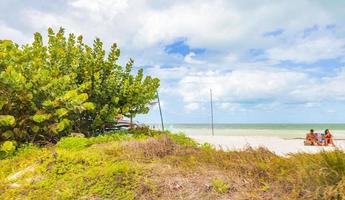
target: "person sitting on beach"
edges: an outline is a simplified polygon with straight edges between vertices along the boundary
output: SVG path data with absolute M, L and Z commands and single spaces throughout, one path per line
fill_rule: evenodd
M 315 141 L 318 146 L 322 146 L 324 144 L 323 140 L 324 142 L 323 138 L 322 133 L 314 133 L 315 137 Z
M 333 146 L 335 146 L 333 142 L 332 134 L 330 133 L 329 129 L 326 129 L 325 132 L 325 146 L 328 146 L 330 144 Z
M 313 145 L 317 144 L 316 138 L 314 132 L 314 131 L 312 128 L 308 134 L 307 132 L 306 138 L 304 142 L 305 145 Z

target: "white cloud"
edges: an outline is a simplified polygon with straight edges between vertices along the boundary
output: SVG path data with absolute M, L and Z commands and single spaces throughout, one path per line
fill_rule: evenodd
M 0 22 L 0 37 L 13 39 L 20 42 L 31 41 L 25 34 L 32 34 L 24 31 L 26 26 L 32 30 L 43 32 L 50 26 L 57 28 L 62 25 L 66 31 L 84 35 L 85 40 L 90 43 L 96 36 L 101 38 L 108 48 L 112 42 L 117 42 L 122 51 L 121 61 L 125 62 L 130 56 L 136 60 L 135 66 L 148 66 L 145 72 L 162 80 L 160 92 L 173 97 L 169 101 L 182 98 L 186 105 L 186 109 L 190 111 L 202 109 L 204 103 L 209 101 L 209 89 L 213 88 L 216 106 L 222 109 L 233 110 L 245 109 L 247 104 L 254 103 L 253 109 L 271 109 L 279 107 L 280 103 L 303 103 L 305 107 L 318 106 L 323 101 L 345 101 L 345 71 L 340 69 L 331 77 L 324 77 L 325 66 L 313 66 L 303 67 L 304 62 L 310 65 L 318 60 L 337 58 L 345 61 L 345 49 L 343 13 L 341 9 L 337 10 L 316 1 L 273 1 L 268 3 L 257 1 L 250 2 L 230 0 L 208 1 L 193 0 L 189 1 L 117 0 L 71 0 L 61 7 L 60 11 L 44 10 L 38 6 L 20 10 L 25 20 L 22 30 L 8 26 L 8 22 Z M 185 38 L 190 48 L 206 48 L 205 53 L 196 55 L 192 52 L 184 56 L 167 54 L 164 50 L 167 45 L 173 43 L 178 38 Z M 282 69 L 279 63 L 286 60 L 300 64 L 300 67 L 292 69 Z M 276 37 L 263 37 L 264 33 L 273 31 L 281 28 L 284 32 Z M 248 53 L 250 49 L 261 49 L 264 54 L 253 59 Z M 305 28 L 314 26 L 319 25 L 320 29 L 306 36 L 304 32 Z M 337 24 L 332 31 L 326 30 L 326 24 Z M 334 3 L 334 7 L 342 7 Z
M 238 69 L 228 73 L 220 72 L 201 72 L 197 74 L 185 76 L 179 83 L 179 89 L 180 93 L 183 97 L 184 101 L 188 102 L 201 101 L 207 101 L 208 99 L 210 87 L 214 92 L 214 96 L 215 100 L 228 101 L 240 101 L 255 100 L 276 98 L 285 96 L 289 93 L 291 88 L 295 87 L 298 88 L 301 83 L 308 81 L 308 77 L 302 73 L 284 70 L 270 69 L 262 69 L 260 70 L 256 69 L 250 70 L 246 69 L 242 70 Z
M 318 102 L 308 102 L 304 105 L 308 108 L 319 107 L 321 104 Z
M 127 0 L 110 0 L 106 1 L 102 0 L 76 0 L 69 2 L 71 6 L 89 11 L 101 13 L 105 13 L 105 11 L 108 13 L 115 13 L 120 12 L 127 8 L 128 6 Z M 107 12 L 111 10 L 114 12 Z
M 324 59 L 331 59 L 338 58 L 344 56 L 345 52 L 345 40 L 336 38 L 326 37 L 321 37 L 317 38 L 313 38 L 299 39 L 293 42 L 292 45 L 289 41 L 281 46 L 272 48 L 267 51 L 269 58 L 274 60 L 287 61 L 291 61 L 299 63 L 312 63 Z
M 329 101 L 344 101 L 345 99 L 345 68 L 334 77 L 311 77 L 306 73 L 289 70 L 280 70 L 269 68 L 257 70 L 239 69 L 227 73 L 217 72 L 202 72 L 195 74 L 190 74 L 186 76 L 179 82 L 177 90 L 187 104 L 196 102 L 201 103 L 208 103 L 210 88 L 212 88 L 214 96 L 215 102 L 221 102 L 216 105 L 223 109 L 236 110 L 241 109 L 241 105 L 248 105 L 253 108 L 259 108 L 263 106 L 266 108 L 275 108 L 282 104 L 297 103 L 305 104 L 306 107 L 311 107 L 320 106 L 322 102 Z
M 17 43 L 21 43 L 30 41 L 29 37 L 23 33 L 21 31 L 11 27 L 6 24 L 0 20 L 0 40 L 3 39 L 7 39 L 15 41 Z
M 185 105 L 185 110 L 186 108 L 187 112 L 190 112 L 200 109 L 200 104 L 195 102 L 191 102 L 193 103 L 189 103 Z
M 191 52 L 184 57 L 184 61 L 189 64 L 203 64 L 204 62 L 200 60 L 198 60 L 194 58 L 196 55 L 194 52 Z
M 224 103 L 221 103 L 217 106 L 220 108 L 224 110 L 231 111 L 237 111 L 239 110 L 243 111 L 247 110 L 240 105 L 242 104 L 234 103 L 222 102 Z
M 194 70 L 187 67 L 182 67 L 184 66 L 178 67 L 173 67 L 163 68 L 159 66 L 154 66 L 147 69 L 147 73 L 154 77 L 158 77 L 163 80 L 178 80 L 182 78 L 189 73 L 190 73 Z
M 269 49 L 268 54 L 272 63 L 278 60 L 294 59 L 299 62 L 310 62 L 315 59 L 339 56 L 344 51 L 339 51 L 344 41 L 338 39 L 331 34 L 326 37 L 316 37 L 312 39 L 295 41 L 290 39 L 295 37 L 297 32 L 303 31 L 304 28 L 319 23 L 326 24 L 337 20 L 338 15 L 326 9 L 321 5 L 304 1 L 294 4 L 283 2 L 272 2 L 268 4 L 264 4 L 257 2 L 245 3 L 237 1 L 230 1 L 222 0 L 214 2 L 193 0 L 189 1 L 176 1 L 124 0 L 72 0 L 67 3 L 64 13 L 56 12 L 50 12 L 33 8 L 22 11 L 27 19 L 27 24 L 37 31 L 44 32 L 50 26 L 57 28 L 61 26 L 65 27 L 68 32 L 83 34 L 86 41 L 90 43 L 96 36 L 101 38 L 108 48 L 112 42 L 118 42 L 126 61 L 130 56 L 137 60 L 136 65 L 163 65 L 167 63 L 179 66 L 178 59 L 182 60 L 188 64 L 202 65 L 206 59 L 209 64 L 202 68 L 228 68 L 244 61 L 243 55 L 249 48 L 258 48 Z M 192 47 L 203 48 L 211 50 L 196 59 L 192 52 L 186 56 L 181 58 L 168 55 L 164 52 L 164 47 L 181 37 L 186 38 L 186 43 Z M 269 31 L 276 30 L 278 26 L 284 29 L 284 37 L 281 41 L 270 38 L 263 38 L 262 33 Z M 308 7 L 303 13 L 299 12 L 292 16 L 292 11 Z M 342 32 L 336 33 L 342 36 Z
M 81 33 L 96 34 L 104 39 L 116 40 L 124 45 L 142 49 L 157 45 L 157 44 L 170 42 L 179 37 L 184 37 L 188 38 L 188 44 L 194 47 L 204 47 L 213 49 L 220 48 L 242 49 L 256 43 L 262 45 L 270 42 L 262 38 L 262 33 L 282 27 L 294 31 L 316 23 L 326 23 L 332 20 L 337 14 L 328 12 L 324 7 L 316 3 L 315 4 L 305 1 L 296 4 L 284 2 L 271 2 L 268 4 L 263 4 L 259 2 L 244 3 L 237 1 L 232 1 L 222 0 L 214 2 L 193 0 L 189 1 L 179 1 L 169 2 L 142 0 L 74 0 L 68 2 L 69 7 L 66 9 L 64 14 L 58 13 L 50 13 L 42 11 L 28 12 L 26 17 L 38 19 L 31 22 L 37 26 L 45 26 L 54 24 L 59 21 L 59 25 L 82 31 Z M 305 7 L 309 8 L 303 12 L 292 12 L 295 10 L 300 10 Z M 34 16 L 40 16 L 40 18 Z
M 225 56 L 225 61 L 229 62 L 230 63 L 236 63 L 238 60 L 238 56 L 235 54 L 231 53 Z

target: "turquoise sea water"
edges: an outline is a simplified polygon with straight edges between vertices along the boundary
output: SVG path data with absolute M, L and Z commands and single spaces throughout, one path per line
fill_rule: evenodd
M 329 129 L 335 138 L 341 139 L 345 139 L 345 124 L 214 124 L 214 134 L 217 135 L 242 136 L 265 136 L 287 138 L 303 138 L 310 129 L 314 129 L 316 133 L 317 132 L 324 132 L 325 129 Z M 173 132 L 183 132 L 189 135 L 211 135 L 212 133 L 210 124 L 165 124 L 165 128 Z M 157 125 L 154 127 L 158 128 L 161 126 Z

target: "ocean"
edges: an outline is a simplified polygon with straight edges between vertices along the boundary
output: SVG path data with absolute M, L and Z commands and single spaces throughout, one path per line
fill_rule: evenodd
M 288 139 L 299 138 L 304 138 L 306 133 L 311 129 L 314 129 L 315 132 L 324 132 L 325 129 L 329 129 L 333 135 L 337 139 L 345 139 L 345 124 L 214 124 L 214 135 L 223 136 L 263 136 L 276 137 Z M 175 133 L 182 132 L 188 135 L 212 135 L 211 124 L 165 124 L 165 129 Z M 160 128 L 160 125 L 155 125 L 155 128 Z

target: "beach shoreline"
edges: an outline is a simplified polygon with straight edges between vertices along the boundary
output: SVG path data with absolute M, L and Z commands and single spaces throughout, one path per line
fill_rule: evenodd
M 280 137 L 268 136 L 216 136 L 194 135 L 187 135 L 192 138 L 199 143 L 208 143 L 212 145 L 218 149 L 229 150 L 242 150 L 249 147 L 255 148 L 264 147 L 278 155 L 285 156 L 292 153 L 318 153 L 318 152 L 335 150 L 337 148 L 345 151 L 345 140 L 334 140 L 336 147 L 328 146 L 305 146 L 302 138 L 296 139 L 285 139 Z

